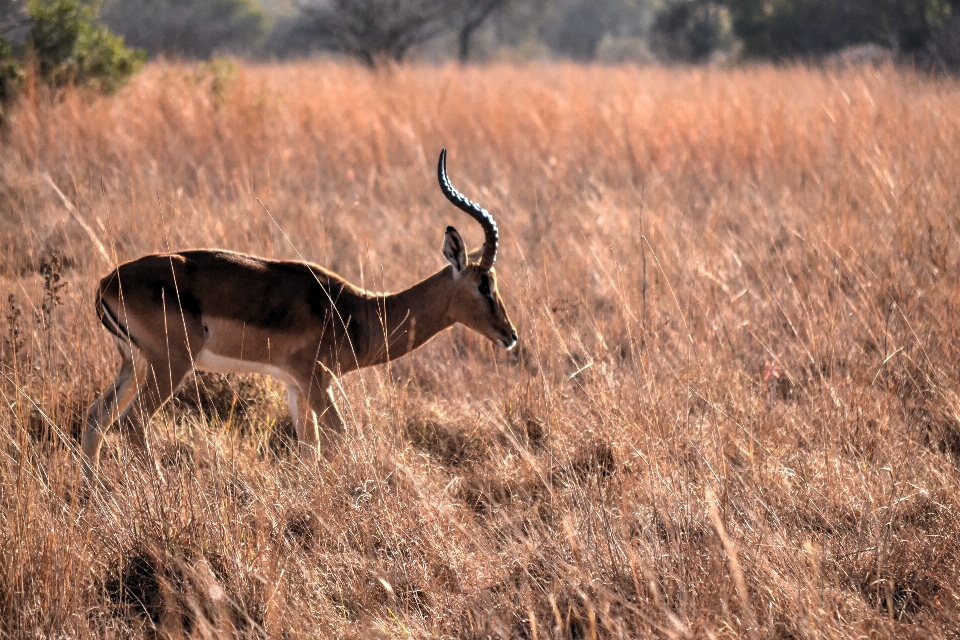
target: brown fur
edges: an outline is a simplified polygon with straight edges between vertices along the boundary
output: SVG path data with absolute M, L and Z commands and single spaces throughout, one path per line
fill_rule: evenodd
M 300 262 L 268 260 L 226 251 L 196 250 L 145 256 L 122 265 L 101 280 L 97 295 L 100 318 L 117 340 L 124 361 L 116 379 L 88 409 L 83 448 L 87 476 L 95 470 L 104 427 L 120 420 L 140 450 L 148 451 L 144 426 L 191 372 L 209 362 L 213 371 L 265 371 L 286 381 L 302 457 L 315 458 L 319 447 L 318 427 L 299 409 L 301 397 L 334 437 L 343 431 L 343 422 L 332 396 L 332 385 L 340 374 L 401 357 L 458 322 L 509 348 L 517 338 L 497 289 L 495 271 L 485 272 L 467 259 L 457 230 L 448 227 L 443 250 L 452 264 L 403 292 L 379 295 L 359 288 L 320 266 Z M 482 296 L 478 288 L 486 279 L 490 295 Z

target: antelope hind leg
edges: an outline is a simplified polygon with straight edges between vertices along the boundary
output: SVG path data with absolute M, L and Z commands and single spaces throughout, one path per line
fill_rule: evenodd
M 106 429 L 121 418 L 133 399 L 137 389 L 134 362 L 125 356 L 121 367 L 115 379 L 90 406 L 86 412 L 85 427 L 82 439 L 82 466 L 85 479 L 92 479 L 97 467 L 104 434 Z
M 192 365 L 189 360 L 164 362 L 166 366 L 149 364 L 143 367 L 143 375 L 138 375 L 139 390 L 134 400 L 126 410 L 121 421 L 121 432 L 134 446 L 139 457 L 150 460 L 150 450 L 146 432 L 146 426 L 151 418 L 171 397 L 192 369 Z

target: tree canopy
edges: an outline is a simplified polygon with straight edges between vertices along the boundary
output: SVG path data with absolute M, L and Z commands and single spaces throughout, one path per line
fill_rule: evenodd
M 106 91 L 112 91 L 121 85 L 143 65 L 143 53 L 125 47 L 123 38 L 112 33 L 99 19 L 99 3 L 79 0 L 30 0 L 27 4 L 14 0 L 0 0 L 0 105 L 14 96 L 24 76 L 25 68 L 30 66 L 40 80 L 54 86 L 68 84 L 83 85 Z

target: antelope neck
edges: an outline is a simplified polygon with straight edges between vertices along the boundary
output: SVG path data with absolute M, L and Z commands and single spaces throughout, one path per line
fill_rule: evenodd
M 367 313 L 369 342 L 368 357 L 363 366 L 394 360 L 418 348 L 440 332 L 454 324 L 449 313 L 452 278 L 451 268 L 447 267 L 424 280 L 403 291 L 390 294 L 375 294 L 370 297 L 370 308 Z

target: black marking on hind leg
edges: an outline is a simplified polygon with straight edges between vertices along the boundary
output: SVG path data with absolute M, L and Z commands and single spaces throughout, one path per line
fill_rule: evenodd
M 110 333 L 123 342 L 139 347 L 133 339 L 126 327 L 120 321 L 109 307 L 104 299 L 100 297 L 99 302 L 97 307 L 98 315 L 103 325 Z

